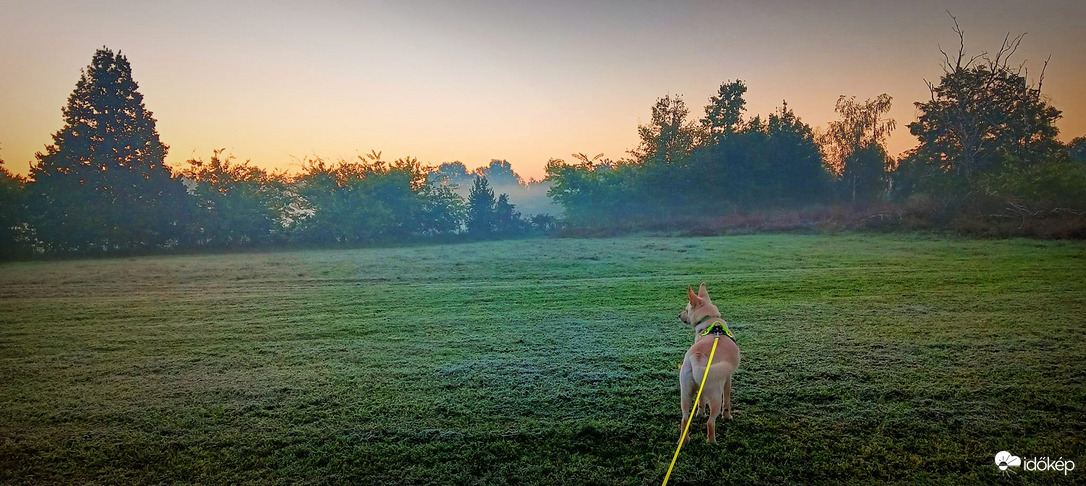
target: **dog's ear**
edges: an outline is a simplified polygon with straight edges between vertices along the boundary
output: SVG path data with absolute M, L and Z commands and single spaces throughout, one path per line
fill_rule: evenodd
M 701 303 L 701 299 L 698 295 L 694 293 L 692 287 L 688 286 L 688 296 L 689 302 L 691 306 L 696 306 Z
M 703 281 L 700 285 L 698 292 L 698 296 L 702 299 L 705 300 L 709 300 L 709 297 L 707 292 L 706 285 Z

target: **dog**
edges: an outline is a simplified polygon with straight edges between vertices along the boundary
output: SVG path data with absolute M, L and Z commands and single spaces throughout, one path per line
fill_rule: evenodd
M 704 282 L 696 293 L 688 286 L 688 305 L 678 316 L 681 321 L 693 327 L 694 343 L 687 351 L 679 373 L 682 415 L 681 430 L 685 430 L 691 414 L 692 404 L 708 365 L 709 371 L 698 408 L 699 415 L 704 405 L 708 404 L 707 442 L 716 443 L 715 423 L 722 410 L 725 420 L 732 420 L 731 397 L 732 376 L 740 361 L 740 350 L 718 309 L 709 298 Z M 708 363 L 715 337 L 719 338 L 712 365 Z

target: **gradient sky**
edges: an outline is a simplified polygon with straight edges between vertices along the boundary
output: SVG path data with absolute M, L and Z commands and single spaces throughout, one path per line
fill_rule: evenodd
M 695 118 L 723 80 L 741 78 L 747 82 L 748 115 L 770 113 L 784 98 L 804 121 L 818 128 L 835 118 L 833 107 L 839 94 L 868 98 L 886 92 L 895 98 L 892 115 L 899 123 L 888 148 L 895 154 L 916 145 L 905 126 L 917 116 L 912 103 L 929 97 L 924 79 L 937 80 L 941 72 L 939 47 L 956 50 L 958 41 L 945 10 L 958 16 L 970 53 L 997 49 L 1007 33 L 1028 33 L 1015 59 L 1035 73 L 1051 54 L 1043 90 L 1064 116 L 1058 123 L 1063 141 L 1086 134 L 1086 1 L 753 1 L 749 2 L 535 1 L 519 2 L 203 1 L 6 1 L 0 4 L 0 154 L 9 169 L 22 174 L 62 124 L 61 109 L 96 49 L 104 45 L 127 55 L 148 108 L 153 111 L 163 141 L 171 147 L 167 161 L 174 166 L 218 148 L 267 168 L 299 169 L 298 158 L 315 155 L 334 161 L 379 149 L 387 161 L 410 154 L 431 165 L 458 159 L 473 168 L 495 158 L 508 159 L 524 177 L 542 178 L 545 161 L 580 152 L 618 158 L 637 145 L 637 124 L 646 122 L 657 97 L 681 93 Z

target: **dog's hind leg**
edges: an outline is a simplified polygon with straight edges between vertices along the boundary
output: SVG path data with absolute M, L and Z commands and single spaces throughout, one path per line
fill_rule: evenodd
M 709 415 L 707 423 L 707 442 L 716 444 L 715 423 L 721 411 L 723 398 L 723 394 L 721 389 L 718 388 L 709 394 Z
M 687 423 L 690 419 L 693 399 L 694 385 L 694 381 L 692 376 L 687 370 L 688 365 L 684 362 L 684 366 L 680 373 L 680 380 L 682 417 L 680 425 L 680 435 L 686 429 Z M 688 435 L 684 441 L 688 443 L 690 439 Z
M 699 417 L 708 416 L 708 395 L 703 392 L 699 402 L 694 405 L 694 416 Z M 703 376 L 704 368 L 699 371 L 694 371 L 694 376 L 699 378 Z M 692 394 L 696 395 L 697 388 L 702 385 L 699 383 L 693 383 L 693 389 Z

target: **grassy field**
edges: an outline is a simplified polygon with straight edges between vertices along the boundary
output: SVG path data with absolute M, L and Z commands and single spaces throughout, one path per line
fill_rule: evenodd
M 14 263 L 0 265 L 0 484 L 59 483 L 660 484 L 679 435 L 678 364 L 693 335 L 677 319 L 688 285 L 704 281 L 737 336 L 744 356 L 735 383 L 735 420 L 719 423 L 719 446 L 705 444 L 703 421 L 695 422 L 672 477 L 672 484 L 842 484 L 1083 483 L 1086 473 L 1086 243 L 1023 240 L 983 241 L 903 236 L 766 235 L 693 238 L 550 239 L 405 248 Z M 1019 456 L 1072 459 L 1078 468 L 1070 473 L 1022 471 L 1004 478 L 994 466 L 993 455 L 1005 449 Z

